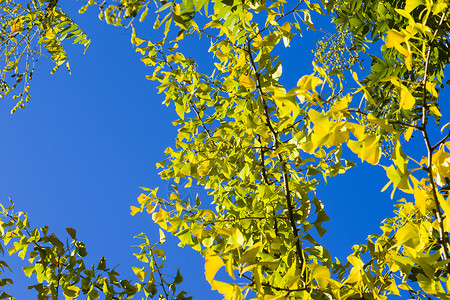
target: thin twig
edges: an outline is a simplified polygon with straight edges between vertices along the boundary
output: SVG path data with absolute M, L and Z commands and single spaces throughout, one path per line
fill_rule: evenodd
M 445 17 L 448 11 L 448 7 L 443 13 L 439 23 L 435 31 L 427 52 L 423 82 L 422 107 L 422 120 L 421 129 L 424 139 L 428 153 L 427 158 L 427 170 L 429 179 L 432 189 L 434 202 L 436 207 L 436 218 L 438 222 L 439 228 L 439 243 L 441 244 L 444 260 L 448 260 L 449 258 L 448 240 L 445 234 L 445 230 L 443 222 L 443 218 L 440 205 L 437 194 L 437 189 L 432 168 L 432 158 L 434 149 L 431 145 L 427 130 L 427 113 L 428 109 L 427 98 L 427 92 L 426 85 L 428 78 L 428 72 L 431 54 L 438 32 L 444 22 Z M 450 264 L 447 262 L 447 272 L 450 272 Z
M 282 15 L 276 19 L 275 18 L 275 22 L 277 22 L 283 18 L 296 11 L 296 9 L 305 1 L 301 0 L 303 1 L 299 1 L 299 3 L 292 9 L 288 12 Z M 273 25 L 269 24 L 271 25 L 268 25 L 264 28 L 256 33 L 253 37 L 249 38 L 249 42 L 253 41 L 257 36 L 261 35 L 261 33 L 262 33 Z
M 439 146 L 445 142 L 449 137 L 450 139 L 450 130 L 447 135 L 438 142 L 432 147 L 431 146 L 432 151 L 436 150 Z

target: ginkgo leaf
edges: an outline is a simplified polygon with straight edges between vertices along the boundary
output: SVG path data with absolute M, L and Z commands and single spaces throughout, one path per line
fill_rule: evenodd
M 207 281 L 208 281 L 211 285 L 216 274 L 221 267 L 225 266 L 222 260 L 219 256 L 215 255 L 206 255 L 205 258 L 205 276 Z
M 443 196 L 439 193 L 437 193 L 438 200 L 440 205 L 444 211 L 445 212 L 446 218 L 450 218 L 450 201 L 449 199 L 445 200 Z
M 418 245 L 420 241 L 419 230 L 416 226 L 410 223 L 407 223 L 398 230 L 395 235 L 396 240 L 397 244 L 400 244 L 405 245 L 409 247 L 414 248 Z
M 135 46 L 139 46 L 141 44 L 146 41 L 146 40 L 139 38 L 136 37 L 134 40 L 134 44 Z
M 131 212 L 129 213 L 133 216 L 137 213 L 141 211 L 141 209 L 139 208 L 134 206 L 130 206 Z
M 417 7 L 417 6 L 422 5 L 426 5 L 426 4 L 425 0 L 406 0 L 406 3 L 404 9 L 407 13 L 409 13 Z
M 240 258 L 239 263 L 251 263 L 255 261 L 257 253 L 260 251 L 261 247 L 261 243 L 259 241 L 258 243 L 252 246 L 245 251 Z
M 362 280 L 363 263 L 361 259 L 357 257 L 353 256 L 351 256 L 347 258 L 351 265 L 353 265 L 353 266 L 348 277 L 346 281 L 349 283 L 353 283 L 358 282 Z
M 66 296 L 66 300 L 68 298 L 73 298 L 78 296 L 80 289 L 80 288 L 74 285 L 70 286 L 62 286 L 64 296 Z
M 321 265 L 317 264 L 312 264 L 309 266 L 311 269 L 311 276 L 317 281 L 319 288 L 326 288 L 330 279 L 330 270 L 327 268 Z
M 240 228 L 232 228 L 232 236 L 235 241 L 238 245 L 243 245 L 244 243 L 244 237 L 242 233 L 239 229 Z
M 442 115 L 439 109 L 434 105 L 430 105 L 429 108 L 432 113 L 437 116 L 441 117 Z
M 211 282 L 211 286 L 212 290 L 216 290 L 224 296 L 226 300 L 232 300 L 237 288 L 239 288 L 236 286 L 225 282 L 214 280 Z
M 23 25 L 21 21 L 19 20 L 18 20 L 15 22 L 10 26 L 11 34 L 13 34 L 17 32 L 21 32 L 23 28 Z
M 386 47 L 389 48 L 396 47 L 394 46 L 399 45 L 404 42 L 405 42 L 406 35 L 394 29 L 392 29 L 387 33 L 386 40 Z
M 406 109 L 408 110 L 414 108 L 415 103 L 415 99 L 407 87 L 403 85 L 401 85 L 400 98 L 401 96 L 400 102 L 400 106 L 402 109 Z
M 28 277 L 32 277 L 31 276 L 35 270 L 35 266 L 27 266 L 23 267 L 24 274 Z
M 357 154 L 360 159 L 374 165 L 378 164 L 379 160 L 381 156 L 381 147 L 379 143 L 379 137 L 373 136 L 366 136 L 361 140 L 357 141 L 349 140 L 347 143 L 348 147 L 356 154 Z
M 315 88 L 323 83 L 323 81 L 319 78 L 313 75 L 303 75 L 305 76 L 301 77 L 297 83 L 297 86 L 305 90 L 314 90 Z
M 240 84 L 240 85 L 244 86 L 247 90 L 251 91 L 255 90 L 256 86 L 254 79 L 247 75 L 242 75 L 239 80 Z
M 310 109 L 308 112 L 309 116 L 311 120 L 317 128 L 316 130 L 320 130 L 326 132 L 326 134 L 329 130 L 330 124 L 329 119 L 326 115 L 322 114 L 317 111 L 313 109 Z
M 330 132 L 326 145 L 331 147 L 332 146 L 336 146 L 346 142 L 349 140 L 349 132 L 347 128 L 345 127 L 345 123 L 339 123 L 337 122 L 331 127 Z
M 406 171 L 404 174 L 399 168 L 397 168 L 396 169 L 394 165 L 392 165 L 388 167 L 383 166 L 386 172 L 388 178 L 389 178 L 393 185 L 393 191 L 391 195 L 391 199 L 392 198 L 396 189 L 397 188 L 398 188 L 404 192 L 409 193 L 413 193 L 413 189 L 411 187 L 409 182 L 410 172 Z M 384 191 L 388 186 L 387 184 L 383 189 L 382 191 Z
M 437 151 L 436 151 L 432 158 L 432 162 L 435 167 L 436 165 L 436 168 L 440 176 L 447 178 L 450 178 L 450 153 L 449 153 L 443 150 L 445 149 L 441 149 Z

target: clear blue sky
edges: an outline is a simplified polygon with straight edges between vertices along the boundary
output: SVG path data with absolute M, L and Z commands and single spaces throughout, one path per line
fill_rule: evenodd
M 9 197 L 15 201 L 17 210 L 28 212 L 33 226 L 48 226 L 61 237 L 65 236 L 65 227 L 72 227 L 77 230 L 79 239 L 87 244 L 88 262 L 96 264 L 103 255 L 109 267 L 120 264 L 118 271 L 125 277 L 131 277 L 131 266 L 138 261 L 133 257 L 132 236 L 145 232 L 157 242 L 159 233 L 148 214 L 129 215 L 129 207 L 136 204 L 136 198 L 140 193 L 139 186 L 160 187 L 163 197 L 168 183 L 159 179 L 155 164 L 164 159 L 164 148 L 174 145 L 176 130 L 171 123 L 177 118 L 173 108 L 162 106 L 163 95 L 157 95 L 156 85 L 144 78 L 152 71 L 141 63 L 130 42 L 130 32 L 101 23 L 97 18 L 97 10 L 91 9 L 82 17 L 75 12 L 80 4 L 69 1 L 59 1 L 90 36 L 93 42 L 84 56 L 81 46 L 68 46 L 72 71 L 72 76 L 61 68 L 54 76 L 49 74 L 52 66 L 45 62 L 38 63 L 31 87 L 32 98 L 27 108 L 10 115 L 10 109 L 16 104 L 10 99 L 2 100 L 0 107 L 0 202 L 7 203 Z M 351 246 L 365 241 L 368 234 L 379 233 L 380 220 L 393 215 L 392 206 L 396 201 L 390 199 L 390 192 L 379 192 L 387 181 L 383 168 L 363 164 L 363 168 L 355 168 L 346 174 L 330 179 L 328 185 L 317 191 L 331 220 L 323 225 L 328 231 L 322 240 L 332 255 L 342 260 L 351 253 Z M 204 278 L 204 260 L 199 254 L 187 248 L 176 248 L 177 240 L 172 238 L 166 245 L 168 260 L 168 272 L 175 274 L 178 266 L 185 279 L 184 289 L 196 299 L 221 299 L 220 295 L 211 291 Z M 290 62 L 284 64 L 284 76 L 296 82 L 300 76 L 311 72 L 311 60 L 312 38 L 293 40 L 291 48 L 284 50 Z M 14 289 L 6 289 L 19 299 L 35 298 L 35 293 L 25 289 L 35 282 L 21 275 L 22 270 L 16 269 Z M 15 265 L 19 258 L 4 258 Z M 361 160 L 352 156 L 359 166 Z M 190 50 L 197 50 L 194 43 Z M 209 62 L 206 55 L 204 63 Z

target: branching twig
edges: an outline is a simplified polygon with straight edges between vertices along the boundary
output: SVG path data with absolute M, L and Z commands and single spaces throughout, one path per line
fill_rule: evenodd
M 283 18 L 296 11 L 296 9 L 305 1 L 301 0 L 303 1 L 299 1 L 299 3 L 292 9 L 288 12 L 282 15 L 276 19 L 275 20 L 276 23 Z M 273 25 L 269 24 L 261 30 L 256 33 L 253 37 L 249 38 L 248 42 L 250 42 L 252 41 L 263 32 L 265 31 Z
M 289 186 L 289 176 L 286 167 L 286 163 L 280 153 L 276 153 L 281 166 L 284 185 L 284 189 L 287 206 L 288 210 L 289 218 L 290 223 L 295 242 L 296 251 L 299 264 L 300 270 L 303 270 L 304 264 L 304 258 L 303 251 L 300 244 L 298 230 L 294 216 L 292 202 L 292 198 Z M 250 63 L 251 66 L 255 75 L 256 86 L 264 108 L 265 122 L 269 129 L 272 135 L 273 143 L 273 147 L 277 150 L 279 143 L 278 133 L 273 127 L 269 113 L 268 105 L 261 87 L 261 82 L 260 75 L 256 66 L 253 56 L 251 48 L 251 39 L 247 39 L 247 50 Z
M 444 22 L 445 17 L 448 11 L 448 7 L 443 13 L 439 23 L 434 33 L 427 52 L 425 64 L 425 68 L 423 82 L 422 107 L 422 120 L 421 129 L 424 139 L 428 154 L 427 157 L 427 170 L 429 179 L 432 189 L 434 203 L 436 207 L 436 217 L 439 227 L 439 243 L 441 244 L 444 260 L 449 260 L 448 238 L 446 238 L 441 209 L 437 194 L 437 189 L 432 168 L 432 158 L 435 148 L 431 146 L 431 145 L 427 130 L 427 114 L 428 110 L 426 85 L 428 78 L 430 59 L 434 43 L 435 43 L 438 32 Z M 450 264 L 447 263 L 447 272 L 450 272 Z M 436 145 L 439 145 L 439 141 Z
M 449 138 L 450 138 L 450 130 L 447 135 L 438 142 L 432 147 L 431 148 L 432 152 L 433 151 L 435 150 Z

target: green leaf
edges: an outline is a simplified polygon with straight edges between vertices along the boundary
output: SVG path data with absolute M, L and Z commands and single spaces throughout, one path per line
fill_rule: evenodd
M 70 236 L 73 240 L 76 240 L 76 230 L 72 228 L 66 228 L 66 230 Z

